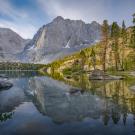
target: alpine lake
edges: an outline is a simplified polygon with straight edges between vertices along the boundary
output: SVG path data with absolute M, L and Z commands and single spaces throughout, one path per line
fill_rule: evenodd
M 135 79 L 114 80 L 108 81 L 90 81 L 87 74 L 81 74 L 72 78 L 63 78 L 56 75 L 52 77 L 48 76 L 44 76 L 34 71 L 1 71 L 0 74 L 5 74 L 9 77 L 9 81 L 13 84 L 13 87 L 7 90 L 0 90 L 0 135 L 135 135 L 135 92 L 129 88 L 135 84 Z

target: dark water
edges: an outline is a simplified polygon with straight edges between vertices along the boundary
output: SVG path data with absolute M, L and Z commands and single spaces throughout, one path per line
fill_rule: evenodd
M 23 72 L 10 72 L 6 73 L 10 76 L 10 80 L 14 85 L 11 89 L 7 90 L 0 91 L 0 135 L 87 135 L 135 135 L 135 93 L 129 89 L 130 85 L 135 84 L 134 80 L 126 81 L 98 82 L 90 82 L 85 76 L 81 76 L 77 78 L 69 80 L 65 80 L 65 82 L 58 81 L 53 79 L 49 77 L 41 76 L 36 73 L 32 72 L 23 73 Z M 74 87 L 80 87 L 79 90 L 73 90 Z

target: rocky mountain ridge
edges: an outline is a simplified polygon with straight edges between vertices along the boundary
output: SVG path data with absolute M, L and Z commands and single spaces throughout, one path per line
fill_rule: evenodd
M 101 36 L 101 25 L 94 21 L 92 23 L 88 24 L 80 20 L 75 20 L 65 19 L 60 16 L 57 16 L 53 21 L 48 24 L 42 26 L 37 32 L 33 38 L 33 39 L 29 40 L 25 40 L 15 33 L 10 30 L 7 30 L 7 32 L 3 32 L 4 34 L 2 35 L 2 29 L 0 32 L 0 40 L 3 40 L 0 44 L 1 54 L 1 60 L 5 60 L 5 56 L 7 57 L 6 61 L 17 61 L 33 63 L 49 63 L 57 59 L 59 59 L 67 55 L 69 55 L 83 48 L 85 48 L 99 41 Z M 3 56 L 4 53 L 7 53 L 7 55 Z M 14 56 L 10 55 L 14 54 Z
M 58 16 L 50 23 L 41 27 L 34 37 L 25 48 L 24 50 L 22 59 L 24 60 L 26 59 L 30 61 L 45 63 L 47 63 L 64 56 L 79 50 L 83 48 L 87 47 L 92 44 L 99 41 L 100 40 L 101 26 L 96 22 L 95 21 L 90 24 L 86 24 L 86 23 L 80 20 L 75 20 L 65 19 L 59 16 Z
M 15 32 L 8 28 L 0 28 L 0 61 L 7 61 L 14 60 L 17 54 L 23 51 L 25 46 L 28 42 L 30 40 L 26 40 L 24 39 L 19 35 Z

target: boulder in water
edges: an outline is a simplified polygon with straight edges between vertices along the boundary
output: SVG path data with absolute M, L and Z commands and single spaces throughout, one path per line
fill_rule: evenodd
M 80 92 L 78 93 L 83 93 L 85 91 L 79 88 L 71 88 L 70 90 L 70 94 L 74 94 Z
M 6 90 L 12 87 L 13 85 L 13 84 L 7 81 L 1 80 L 0 81 L 0 90 Z
M 94 69 L 90 75 L 89 79 L 92 80 L 120 80 L 125 78 L 121 76 L 114 76 L 106 74 L 104 71 L 97 69 L 95 71 Z
M 0 78 L 8 78 L 8 76 L 4 74 L 0 74 Z

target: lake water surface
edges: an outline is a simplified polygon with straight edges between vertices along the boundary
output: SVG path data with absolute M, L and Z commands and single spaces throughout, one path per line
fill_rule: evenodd
M 132 82 L 126 81 L 112 81 L 108 82 L 94 81 L 90 82 L 85 76 L 81 76 L 75 79 L 62 81 L 55 80 L 50 77 L 45 76 L 41 76 L 34 72 L 5 72 L 9 75 L 9 80 L 13 83 L 13 87 L 8 90 L 4 90 L 0 91 L 0 135 L 87 135 L 135 135 L 135 93 L 129 89 L 130 83 L 135 84 L 132 79 Z M 78 86 L 78 90 L 76 90 Z

